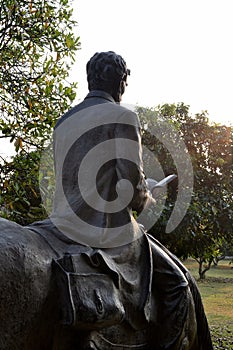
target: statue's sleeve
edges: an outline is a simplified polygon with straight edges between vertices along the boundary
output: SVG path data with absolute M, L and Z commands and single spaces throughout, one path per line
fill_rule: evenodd
M 137 116 L 134 112 L 128 111 L 121 116 L 120 121 L 116 126 L 115 130 L 116 154 L 116 169 L 118 181 L 124 179 L 129 181 L 124 182 L 120 181 L 117 189 L 118 195 L 123 197 L 128 195 L 130 190 L 129 182 L 132 184 L 133 191 L 132 198 L 128 206 L 133 210 L 137 211 L 138 215 L 142 211 L 144 207 L 150 205 L 154 201 L 149 192 L 146 183 L 143 168 L 140 123 Z

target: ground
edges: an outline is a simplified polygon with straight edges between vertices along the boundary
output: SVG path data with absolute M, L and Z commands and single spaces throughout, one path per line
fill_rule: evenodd
M 229 260 L 220 261 L 218 267 L 212 267 L 206 274 L 206 278 L 203 282 L 198 280 L 198 264 L 192 259 L 183 262 L 197 280 L 203 301 L 211 332 L 213 342 L 215 350 L 233 350 L 233 306 L 232 302 L 233 298 L 233 264 L 230 264 Z

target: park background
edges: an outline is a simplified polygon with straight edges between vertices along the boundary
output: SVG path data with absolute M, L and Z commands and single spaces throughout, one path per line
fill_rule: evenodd
M 71 1 L 45 2 L 45 11 L 43 18 L 37 17 L 39 6 L 38 0 L 14 2 L 1 0 L 1 8 L 7 12 L 6 21 L 10 18 L 9 13 L 16 11 L 19 15 L 13 32 L 6 26 L 1 32 L 1 108 L 2 118 L 0 123 L 2 143 L 0 151 L 1 155 L 14 151 L 17 155 L 8 161 L 3 157 L 1 164 L 0 199 L 1 216 L 25 225 L 46 215 L 42 208 L 38 183 L 38 161 L 43 145 L 43 140 L 49 137 L 53 126 L 59 116 L 85 96 L 87 92 L 85 66 L 88 59 L 97 51 L 114 50 L 125 58 L 132 73 L 129 79 L 129 85 L 124 97 L 124 104 L 136 106 L 143 127 L 143 142 L 146 147 L 152 147 L 164 169 L 165 174 L 175 170 L 172 160 L 164 147 L 147 132 L 150 124 L 160 123 L 162 117 L 169 119 L 179 130 L 186 143 L 193 162 L 195 184 L 193 200 L 185 219 L 172 236 L 164 236 L 164 223 L 168 220 L 175 202 L 176 184 L 172 184 L 168 189 L 166 205 L 163 213 L 152 234 L 157 235 L 183 259 L 195 276 L 199 279 L 198 268 L 210 267 L 203 281 L 199 282 L 214 338 L 216 349 L 232 349 L 233 310 L 232 305 L 232 272 L 230 260 L 218 261 L 220 257 L 232 252 L 232 126 L 231 92 L 232 88 L 232 55 L 231 44 L 232 23 L 230 15 L 230 1 L 164 1 L 119 1 L 115 3 L 104 1 Z M 53 5 L 61 4 L 61 18 L 53 14 Z M 74 17 L 78 24 L 69 23 L 69 3 L 74 12 Z M 68 68 L 62 64 L 71 57 L 74 64 Z M 42 59 L 51 49 L 52 55 Z M 65 17 L 68 25 L 64 31 Z

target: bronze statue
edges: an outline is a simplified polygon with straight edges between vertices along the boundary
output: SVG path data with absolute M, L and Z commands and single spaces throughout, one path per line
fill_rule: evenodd
M 208 327 L 199 292 L 194 280 L 181 262 L 156 240 L 145 232 L 145 228 L 134 219 L 133 210 L 139 214 L 148 206 L 155 203 L 147 187 L 143 171 L 141 152 L 140 125 L 136 114 L 120 105 L 130 71 L 122 57 L 111 51 L 95 54 L 87 64 L 88 83 L 90 92 L 84 100 L 65 114 L 58 122 L 54 131 L 54 147 L 56 182 L 53 210 L 49 218 L 26 227 L 1 219 L 0 224 L 0 350 L 26 349 L 42 350 L 102 349 L 213 350 Z

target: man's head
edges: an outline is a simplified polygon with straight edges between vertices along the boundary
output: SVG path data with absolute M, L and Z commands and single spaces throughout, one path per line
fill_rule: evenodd
M 127 76 L 131 73 L 127 68 L 126 63 L 123 58 L 119 55 L 112 51 L 96 53 L 88 62 L 86 67 L 87 73 L 88 86 L 89 90 L 102 90 L 108 93 L 113 97 L 116 102 L 120 102 L 123 94 L 127 85 Z

